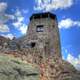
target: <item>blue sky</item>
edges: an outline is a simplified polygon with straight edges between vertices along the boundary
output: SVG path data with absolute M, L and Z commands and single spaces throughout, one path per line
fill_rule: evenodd
M 62 51 L 63 58 L 70 62 L 71 63 L 75 66 L 76 66 L 76 68 L 80 69 L 80 9 L 79 11 L 80 7 L 80 0 L 0 0 L 0 35 L 7 37 L 12 38 L 15 36 L 18 38 L 19 37 L 26 34 L 27 26 L 28 28 L 29 20 L 30 16 L 34 13 L 43 12 L 48 12 L 46 11 L 50 12 L 49 11 L 57 15 L 59 31 L 60 31 L 60 35 Z

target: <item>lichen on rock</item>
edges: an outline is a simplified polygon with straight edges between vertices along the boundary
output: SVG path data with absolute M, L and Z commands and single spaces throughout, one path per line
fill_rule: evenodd
M 37 66 L 34 65 L 26 62 L 25 64 L 23 60 L 22 62 L 20 59 L 15 58 L 11 56 L 12 57 L 4 55 L 0 55 L 0 80 L 40 80 L 39 75 L 39 68 L 38 70 Z

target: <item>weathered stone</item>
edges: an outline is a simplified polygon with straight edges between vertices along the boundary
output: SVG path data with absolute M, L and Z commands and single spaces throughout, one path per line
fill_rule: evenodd
M 22 62 L 22 60 L 18 58 L 14 58 L 10 56 L 4 55 L 0 55 L 0 80 L 40 80 L 39 75 L 39 70 L 36 65 L 31 64 L 26 62 L 25 64 L 23 60 Z
M 18 39 L 14 39 L 9 41 L 8 43 L 8 47 L 7 45 L 5 49 L 4 47 L 5 47 L 4 42 L 3 43 L 0 47 L 0 51 L 1 49 L 4 53 L 5 50 L 8 52 L 5 53 L 10 53 L 9 51 L 11 51 L 11 48 L 15 48 L 16 49 L 12 50 L 11 54 L 13 54 L 17 57 L 21 57 L 23 61 L 25 59 L 25 60 L 34 64 L 38 65 L 40 69 L 41 79 L 42 80 L 80 80 L 80 76 L 79 78 L 80 73 L 69 63 L 63 60 L 62 59 L 61 55 L 60 40 L 59 35 L 59 31 L 57 23 L 56 15 L 48 12 L 46 13 L 33 14 L 30 19 L 30 23 L 28 28 L 27 35 L 24 36 Z M 34 77 L 36 77 L 40 74 L 38 73 L 36 73 L 36 69 L 32 69 L 34 68 L 34 66 L 30 67 L 31 65 L 26 64 L 26 65 L 14 60 L 9 59 L 11 60 L 9 62 L 5 61 L 5 64 L 0 65 L 1 67 L 1 79 L 2 80 L 8 79 L 9 80 L 16 80 L 17 77 L 17 80 L 37 80 L 39 79 Z M 9 78 L 8 74 L 9 75 L 10 73 L 10 78 Z M 2 79 L 3 78 L 4 76 L 4 79 Z M 25 57 L 23 57 L 24 55 Z M 22 55 L 19 55 L 20 54 Z M 2 67 L 3 66 L 5 67 Z M 14 75 L 11 75 L 12 74 Z

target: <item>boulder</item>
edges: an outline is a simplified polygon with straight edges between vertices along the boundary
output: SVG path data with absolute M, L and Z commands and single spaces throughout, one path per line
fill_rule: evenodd
M 19 58 L 15 58 L 11 56 L 4 55 L 0 55 L 0 80 L 40 80 L 39 75 L 39 70 L 37 66 L 33 64 L 26 62 L 28 61 L 23 61 Z

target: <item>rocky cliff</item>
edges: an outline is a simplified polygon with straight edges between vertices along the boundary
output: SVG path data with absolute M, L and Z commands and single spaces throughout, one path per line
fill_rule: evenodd
M 2 54 L 0 54 L 0 80 L 40 80 L 39 75 L 39 70 L 37 66 L 26 62 L 27 61 L 23 61 L 19 58 L 14 58 L 13 56 Z

